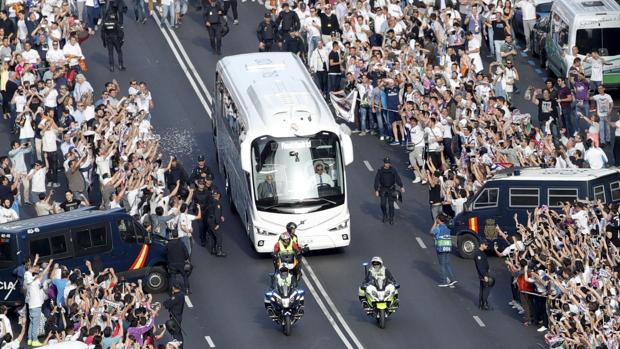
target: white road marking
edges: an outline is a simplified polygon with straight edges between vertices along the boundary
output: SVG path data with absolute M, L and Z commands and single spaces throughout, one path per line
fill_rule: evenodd
M 186 51 L 176 35 L 175 31 L 170 30 L 170 34 L 173 39 L 177 45 L 177 46 L 185 60 L 189 68 L 194 74 L 195 79 L 202 89 L 206 96 L 209 103 L 213 105 L 213 101 L 210 93 L 206 87 L 201 77 L 196 70 L 195 67 L 188 56 Z
M 315 289 L 305 274 L 302 274 L 302 278 L 309 291 L 311 292 L 317 302 L 317 303 L 329 322 L 345 345 L 347 349 L 355 349 L 351 344 L 338 325 L 335 319 L 331 315 Z
M 187 66 L 180 56 L 165 29 L 161 27 L 161 23 L 158 15 L 153 16 L 153 17 L 158 27 L 162 33 L 165 39 L 172 51 L 180 66 L 190 83 L 208 116 L 212 119 L 212 115 L 211 110 L 208 105 L 204 97 L 201 93 L 194 79 L 190 73 Z M 208 95 L 208 91 L 204 93 Z
M 321 293 L 334 314 L 340 323 L 340 324 L 348 334 L 358 349 L 363 349 L 363 346 L 359 340 L 348 325 L 325 290 L 311 267 L 307 261 L 305 257 L 302 256 L 302 261 L 305 268 Z
M 400 208 L 396 202 L 394 202 L 394 208 L 397 210 L 401 209 Z
M 484 323 L 478 316 L 474 315 L 473 317 L 474 319 L 480 327 L 486 327 L 486 325 Z
M 422 249 L 426 249 L 427 248 L 425 244 L 422 239 L 423 238 L 417 237 L 416 236 L 416 240 Z
M 185 302 L 188 308 L 193 308 L 193 305 L 189 297 L 190 296 L 185 295 L 184 300 L 185 298 Z
M 373 169 L 370 163 L 368 162 L 370 161 L 364 160 L 363 162 L 368 170 L 371 172 L 373 172 Z
M 215 348 L 215 345 L 213 341 L 210 336 L 205 336 L 205 339 L 210 348 Z

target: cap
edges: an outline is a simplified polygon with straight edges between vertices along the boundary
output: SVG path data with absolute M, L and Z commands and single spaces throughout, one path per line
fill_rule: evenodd
M 282 4 L 282 7 L 289 7 L 289 6 L 288 2 L 286 2 Z
M 391 163 L 391 159 L 388 157 L 384 157 L 383 162 L 386 163 Z
M 270 12 L 266 12 L 264 15 L 264 18 L 271 18 L 272 14 Z
M 200 155 L 199 157 L 198 155 L 198 161 L 205 161 L 205 159 L 204 155 Z
M 211 180 L 212 182 L 213 178 L 213 175 L 210 173 L 208 173 L 206 177 L 206 180 Z

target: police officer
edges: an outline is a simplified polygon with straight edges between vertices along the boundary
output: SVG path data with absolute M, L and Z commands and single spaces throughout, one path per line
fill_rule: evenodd
M 485 252 L 488 246 L 486 241 L 482 241 L 479 245 L 479 249 L 475 252 L 474 257 L 475 264 L 479 279 L 479 308 L 482 310 L 492 310 L 488 303 L 488 299 L 491 289 L 494 284 L 494 278 L 490 274 L 489 263 Z
M 166 255 L 168 263 L 168 270 L 170 275 L 174 277 L 171 278 L 176 282 L 174 276 L 182 275 L 183 281 L 183 288 L 189 295 L 190 291 L 188 278 L 188 274 L 185 269 L 185 264 L 190 258 L 189 252 L 184 244 L 179 237 L 178 231 L 174 230 L 171 234 L 171 238 L 166 245 Z
M 114 51 L 115 49 L 118 57 L 119 68 L 122 72 L 126 69 L 123 64 L 122 47 L 124 40 L 124 32 L 122 28 L 118 14 L 119 12 L 117 8 L 113 6 L 107 12 L 103 22 L 101 33 L 104 47 L 107 47 L 110 69 L 112 73 L 114 70 Z
M 381 197 L 381 208 L 383 215 L 383 224 L 387 221 L 391 224 L 393 224 L 394 212 L 394 205 L 396 189 L 397 184 L 401 192 L 405 191 L 401 180 L 395 168 L 391 167 L 391 161 L 389 157 L 385 157 L 383 161 L 385 165 L 377 171 L 374 184 L 375 194 L 377 197 Z
M 203 173 L 210 174 L 212 173 L 208 166 L 206 164 L 205 158 L 202 154 L 198 158 L 198 162 L 196 167 L 192 170 L 190 177 L 190 184 L 192 184 L 197 185 L 197 181 L 201 179 Z
M 259 43 L 259 52 L 267 52 L 271 51 L 272 46 L 276 36 L 277 28 L 275 24 L 272 20 L 272 15 L 268 11 L 264 16 L 264 20 L 259 23 L 257 30 L 257 36 Z
M 207 212 L 207 208 L 212 192 L 212 185 L 210 189 L 206 187 L 206 181 L 200 178 L 196 183 L 196 189 L 193 193 L 193 203 L 198 206 L 199 206 L 202 212 Z M 206 244 L 206 225 L 204 219 L 199 219 L 201 220 L 197 220 L 197 229 L 198 229 L 200 245 L 205 248 Z
M 222 5 L 216 0 L 209 0 L 207 4 L 204 6 L 203 11 L 210 40 L 211 48 L 216 51 L 217 55 L 221 54 L 222 25 L 222 19 L 224 12 Z
M 222 251 L 221 224 L 224 222 L 223 218 L 220 200 L 221 196 L 218 190 L 214 190 L 207 206 L 207 229 L 212 241 L 211 250 L 211 254 L 220 257 L 226 257 L 226 253 Z
M 170 319 L 166 323 L 166 327 L 168 331 L 174 339 L 178 341 L 183 342 L 183 338 L 181 326 L 184 307 L 185 301 L 185 295 L 182 290 L 181 285 L 173 283 L 171 287 L 172 290 L 170 298 L 164 301 L 163 306 L 169 311 Z
M 300 20 L 296 12 L 290 10 L 290 5 L 286 2 L 282 4 L 282 9 L 278 15 L 276 21 L 276 25 L 279 29 L 279 36 L 280 46 L 282 45 L 281 42 L 289 36 L 288 33 L 292 31 L 298 31 L 301 27 Z

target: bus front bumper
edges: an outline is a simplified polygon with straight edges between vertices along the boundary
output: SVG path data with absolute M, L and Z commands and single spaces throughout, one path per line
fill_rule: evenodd
M 350 244 L 351 236 L 350 227 L 349 227 L 335 231 L 318 232 L 309 234 L 305 232 L 298 236 L 299 241 L 298 242 L 300 247 L 304 247 L 306 246 L 311 250 L 331 249 L 348 246 Z M 260 236 L 254 243 L 254 247 L 258 253 L 272 253 L 274 246 L 278 240 L 278 236 L 272 237 Z

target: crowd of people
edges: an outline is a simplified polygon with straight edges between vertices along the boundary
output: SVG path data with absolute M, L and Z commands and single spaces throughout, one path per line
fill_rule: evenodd
M 305 60 L 320 89 L 329 100 L 330 93 L 349 97 L 353 91 L 357 102 L 353 125 L 359 136 L 372 134 L 394 146 L 401 146 L 408 151 L 411 167 L 415 174 L 414 183 L 430 184 L 434 217 L 443 210 L 452 215 L 461 211 L 463 202 L 481 186 L 487 177 L 502 168 L 536 166 L 561 168 L 580 167 L 601 168 L 620 163 L 620 141 L 614 144 L 614 161 L 610 161 L 603 149 L 612 142 L 610 128 L 616 128 L 613 101 L 601 83 L 603 60 L 596 51 L 581 54 L 576 46 L 572 51 L 574 60 L 566 78 L 548 79 L 543 89 L 528 87 L 520 81 L 513 21 L 515 6 L 522 8 L 525 29 L 533 26 L 531 15 L 532 1 L 521 0 L 514 4 L 510 1 L 369 1 L 340 0 L 335 2 L 321 1 L 282 3 L 258 25 L 259 51 L 282 49 L 297 54 Z M 535 104 L 537 115 L 524 114 L 512 103 L 514 95 L 523 91 L 526 100 Z M 590 76 L 585 76 L 584 61 L 594 66 Z M 482 58 L 485 53 L 490 63 L 485 65 Z
M 564 202 L 559 212 L 543 207 L 537 208 L 528 213 L 527 224 L 517 224 L 516 233 L 510 237 L 500 229 L 499 234 L 505 241 L 506 246 L 501 252 L 495 244 L 494 249 L 498 254 L 506 257 L 505 261 L 512 275 L 513 300 L 509 303 L 523 315 L 523 324 L 540 326 L 539 332 L 548 331 L 544 337 L 552 347 L 587 348 L 615 348 L 620 346 L 618 308 L 620 299 L 617 293 L 620 268 L 620 208 L 617 204 L 589 203 L 580 202 L 574 203 Z

